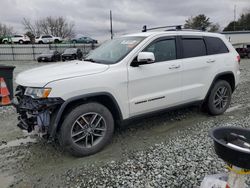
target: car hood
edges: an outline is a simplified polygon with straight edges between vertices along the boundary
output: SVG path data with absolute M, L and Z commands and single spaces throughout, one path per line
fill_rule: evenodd
M 85 61 L 81 61 L 75 60 L 77 61 L 73 61 L 61 63 L 56 63 L 49 65 L 43 66 L 25 71 L 17 75 L 16 79 L 16 83 L 19 85 L 33 87 L 43 87 L 50 82 L 77 77 L 95 74 L 106 71 L 109 67 L 109 65 L 107 65 L 95 63 Z

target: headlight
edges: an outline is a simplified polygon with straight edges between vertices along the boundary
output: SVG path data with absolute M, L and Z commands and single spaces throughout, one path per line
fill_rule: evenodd
M 36 99 L 39 98 L 47 98 L 49 95 L 51 91 L 51 88 L 34 88 L 28 87 L 27 89 L 26 87 L 25 94 L 23 95 L 29 96 Z

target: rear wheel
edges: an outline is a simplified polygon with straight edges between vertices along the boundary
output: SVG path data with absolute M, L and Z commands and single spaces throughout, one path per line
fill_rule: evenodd
M 92 103 L 87 103 L 79 106 L 73 109 L 66 117 L 63 123 L 59 133 L 59 140 L 63 148 L 67 151 L 73 155 L 78 156 L 85 156 L 93 154 L 101 150 L 111 139 L 113 134 L 114 128 L 114 121 L 112 115 L 108 109 L 104 106 L 98 103 L 90 102 Z
M 227 81 L 223 80 L 218 80 L 214 85 L 209 95 L 208 101 L 207 104 L 208 112 L 212 115 L 219 115 L 225 112 L 226 110 L 229 106 L 231 101 L 232 89 L 230 85 Z
M 19 40 L 19 44 L 23 44 L 25 42 L 23 40 Z
M 56 39 L 55 38 L 54 43 L 59 43 L 59 41 L 60 40 Z

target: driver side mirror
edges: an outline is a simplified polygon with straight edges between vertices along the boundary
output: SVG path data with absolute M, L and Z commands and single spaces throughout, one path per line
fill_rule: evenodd
M 139 52 L 138 56 L 137 57 L 137 61 L 132 62 L 131 66 L 136 67 L 140 66 L 138 65 L 150 64 L 155 62 L 155 58 L 154 53 L 150 52 Z

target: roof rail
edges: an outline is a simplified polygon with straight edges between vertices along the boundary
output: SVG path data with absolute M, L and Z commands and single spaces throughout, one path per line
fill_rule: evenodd
M 181 30 L 182 29 L 182 25 L 178 25 L 164 26 L 157 27 L 151 28 L 147 28 L 146 24 L 145 26 L 144 24 L 142 31 L 142 32 L 146 32 L 150 30 L 153 30 L 167 28 L 175 28 L 175 30 Z

